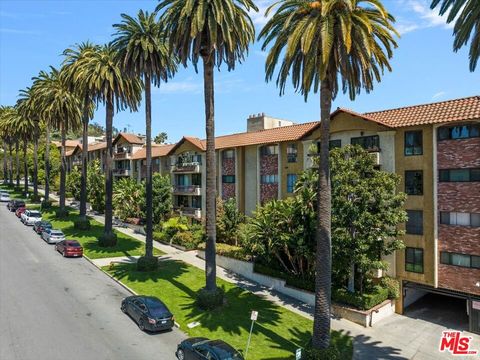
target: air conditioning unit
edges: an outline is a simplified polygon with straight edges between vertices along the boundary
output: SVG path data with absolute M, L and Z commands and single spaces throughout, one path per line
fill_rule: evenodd
M 371 156 L 373 160 L 375 165 L 380 165 L 380 152 L 371 152 L 370 155 Z

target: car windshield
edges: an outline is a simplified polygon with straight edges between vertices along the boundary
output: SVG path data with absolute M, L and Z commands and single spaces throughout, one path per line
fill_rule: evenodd
M 54 230 L 50 232 L 52 233 L 50 234 L 58 236 L 63 236 L 63 232 L 58 230 Z
M 40 218 L 41 216 L 41 214 L 39 213 L 35 213 L 31 212 L 29 216 L 32 217 L 36 218 Z

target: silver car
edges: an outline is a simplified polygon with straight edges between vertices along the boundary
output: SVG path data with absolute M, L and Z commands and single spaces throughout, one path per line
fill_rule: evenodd
M 11 200 L 10 197 L 9 193 L 5 191 L 0 191 L 0 202 L 9 202 Z
M 40 221 L 42 220 L 42 216 L 40 212 L 35 210 L 27 210 L 21 214 L 21 222 L 25 224 L 26 225 L 33 225 L 35 222 Z
M 46 229 L 42 232 L 41 236 L 47 243 L 51 244 L 55 244 L 61 241 L 65 240 L 65 236 L 61 230 L 51 229 Z

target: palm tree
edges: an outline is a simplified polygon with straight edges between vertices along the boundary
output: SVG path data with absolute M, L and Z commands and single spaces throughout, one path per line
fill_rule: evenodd
M 2 106 L 0 113 L 0 133 L 3 139 L 4 149 L 4 166 L 5 176 L 4 183 L 7 183 L 11 186 L 13 186 L 13 167 L 12 144 L 14 141 L 14 134 L 13 127 L 11 124 L 11 119 L 14 118 L 16 111 L 14 107 L 10 106 Z
M 107 148 L 105 172 L 106 173 L 105 182 L 106 197 L 105 200 L 105 223 L 104 234 L 100 241 L 101 246 L 114 246 L 116 243 L 116 237 L 112 227 L 112 205 L 113 179 L 112 164 L 113 160 L 112 137 L 113 118 L 115 110 L 119 111 L 129 107 L 131 110 L 136 111 L 141 98 L 142 83 L 139 80 L 130 78 L 124 74 L 121 64 L 118 61 L 118 55 L 115 49 L 112 45 L 105 45 L 99 48 L 88 49 L 84 51 L 78 65 L 78 71 L 74 81 L 79 81 L 79 86 L 87 92 L 91 97 L 92 101 L 104 104 L 106 108 L 106 136 Z
M 94 51 L 99 49 L 99 46 L 88 42 L 80 43 L 73 49 L 66 49 L 64 52 L 65 59 L 64 63 L 66 80 L 69 84 L 71 90 L 76 92 L 79 98 L 83 100 L 82 107 L 82 161 L 81 178 L 80 201 L 80 208 L 79 206 L 80 217 L 84 222 L 88 221 L 86 215 L 87 191 L 87 178 L 88 148 L 88 132 L 89 122 L 93 117 L 94 107 L 95 107 L 90 95 L 85 89 L 79 86 L 80 82 L 78 78 L 81 74 L 79 70 L 84 54 L 88 51 Z
M 3 106 L 0 106 L 0 138 L 2 139 L 3 149 L 3 174 L 4 178 L 3 180 L 3 184 L 7 184 L 8 182 L 8 161 L 7 157 L 8 137 L 8 132 L 6 128 L 5 116 L 6 110 L 7 112 L 7 107 Z
M 444 15 L 448 11 L 447 23 L 450 23 L 455 20 L 453 32 L 454 38 L 453 49 L 456 52 L 465 45 L 466 45 L 471 38 L 470 44 L 469 57 L 470 59 L 469 68 L 471 72 L 475 71 L 476 66 L 480 56 L 480 2 L 477 0 L 432 0 L 431 7 L 433 9 L 441 3 L 439 13 L 440 15 Z
M 397 46 L 393 36 L 397 33 L 393 27 L 394 18 L 387 12 L 379 0 L 284 0 L 267 8 L 267 15 L 280 4 L 271 18 L 262 30 L 258 38 L 264 38 L 263 51 L 272 43 L 266 61 L 266 80 L 270 82 L 281 56 L 282 58 L 276 82 L 282 96 L 290 74 L 294 88 L 302 93 L 307 101 L 309 91 L 320 92 L 321 138 L 317 207 L 316 252 L 316 293 L 312 344 L 314 348 L 323 349 L 329 347 L 330 335 L 331 272 L 331 193 L 329 173 L 329 146 L 331 105 L 340 88 L 353 99 L 363 89 L 370 93 L 375 81 L 380 81 L 384 68 L 391 70 L 389 60 L 392 55 L 392 48 Z
M 66 155 L 66 135 L 69 130 L 76 130 L 79 128 L 82 114 L 81 102 L 75 93 L 71 91 L 63 69 L 59 70 L 52 66 L 46 84 L 40 93 L 43 98 L 42 103 L 47 104 L 44 114 L 48 119 L 49 124 L 61 132 L 61 161 L 60 184 L 60 194 L 59 208 L 58 216 L 66 216 L 65 198 L 66 182 L 66 170 L 67 166 Z
M 186 67 L 190 60 L 196 71 L 199 58 L 203 63 L 206 139 L 206 233 L 207 237 L 205 253 L 206 267 L 206 290 L 210 292 L 216 291 L 216 263 L 215 259 L 216 235 L 216 170 L 215 147 L 214 106 L 214 67 L 220 67 L 224 61 L 227 65 L 228 70 L 233 70 L 237 62 L 242 61 L 250 43 L 254 41 L 255 35 L 254 26 L 247 12 L 252 9 L 258 11 L 252 0 L 213 0 L 209 1 L 197 0 L 162 0 L 157 6 L 156 11 L 164 11 L 160 18 L 165 33 L 169 35 L 169 42 L 171 50 Z
M 160 25 L 156 20 L 157 12 L 150 13 L 140 10 L 136 19 L 122 13 L 122 23 L 113 25 L 117 29 L 116 36 L 112 44 L 117 50 L 119 59 L 126 73 L 133 78 L 139 78 L 143 80 L 145 95 L 146 153 L 146 180 L 145 184 L 146 196 L 146 237 L 145 258 L 153 258 L 153 215 L 151 151 L 151 81 L 156 86 L 160 86 L 161 81 L 166 82 L 174 73 L 177 67 L 165 44 Z

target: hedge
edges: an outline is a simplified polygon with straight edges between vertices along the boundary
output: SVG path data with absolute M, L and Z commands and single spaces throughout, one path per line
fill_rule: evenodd
M 282 279 L 286 281 L 286 285 L 311 292 L 315 292 L 315 282 L 313 278 L 307 277 L 303 277 L 295 276 L 269 266 L 258 263 L 254 263 L 254 271 L 261 274 Z
M 251 256 L 245 252 L 243 248 L 236 246 L 223 243 L 216 243 L 216 254 L 219 255 L 239 260 L 244 261 L 249 261 L 251 260 Z M 198 245 L 198 249 L 200 250 L 204 250 L 205 248 L 205 243 L 202 243 Z
M 363 310 L 367 310 L 381 303 L 389 298 L 389 289 L 379 286 L 375 286 L 372 292 L 366 293 L 361 294 L 357 292 L 352 293 L 347 290 L 343 288 L 337 289 L 332 289 L 332 300 L 335 302 L 353 306 L 359 309 Z

